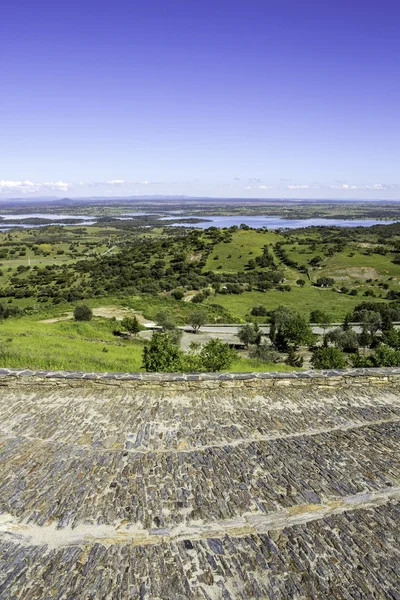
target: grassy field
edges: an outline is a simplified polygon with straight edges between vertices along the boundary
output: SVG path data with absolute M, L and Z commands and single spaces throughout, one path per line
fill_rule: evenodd
M 265 293 L 256 291 L 246 292 L 239 295 L 228 295 L 218 294 L 206 300 L 205 305 L 208 303 L 218 303 L 231 313 L 234 318 L 236 317 L 238 322 L 245 320 L 250 317 L 251 307 L 263 305 L 268 310 L 272 310 L 281 305 L 289 306 L 294 308 L 303 315 L 308 318 L 311 311 L 317 308 L 331 315 L 334 321 L 341 321 L 349 311 L 353 310 L 356 305 L 363 301 L 362 297 L 338 293 L 329 288 L 321 289 L 308 284 L 303 288 L 293 286 L 290 292 L 280 292 L 275 290 L 271 290 Z M 378 298 L 373 301 L 383 301 Z
M 243 269 L 250 259 L 262 254 L 262 250 L 265 245 L 276 243 L 282 237 L 271 231 L 266 232 L 250 230 L 240 230 L 232 234 L 232 241 L 228 243 L 222 242 L 216 245 L 206 263 L 205 270 L 216 270 L 220 266 L 222 267 L 221 272 L 233 273 Z
M 103 319 L 95 319 L 88 323 L 80 323 L 73 321 L 62 321 L 55 323 L 43 323 L 32 318 L 9 318 L 0 324 L 0 367 L 63 370 L 100 371 L 139 371 L 142 364 L 142 352 L 143 344 L 139 341 L 124 341 L 112 335 L 112 330 L 115 325 L 111 320 Z
M 35 273 L 50 273 L 49 281 L 41 285 L 57 288 L 56 270 L 46 269 L 51 264 L 71 265 L 83 258 L 93 261 L 86 272 L 70 267 L 71 278 L 63 286 L 68 290 L 77 283 L 83 286 L 85 302 L 92 307 L 125 307 L 154 321 L 158 312 L 165 312 L 178 324 L 187 324 L 191 311 L 206 311 L 208 323 L 239 323 L 251 319 L 250 312 L 253 307 L 262 305 L 268 310 L 284 305 L 295 309 L 308 318 L 312 310 L 319 309 L 329 314 L 333 321 L 340 321 L 362 301 L 385 302 L 387 292 L 400 291 L 400 265 L 393 262 L 400 244 L 400 235 L 378 240 L 377 234 L 365 232 L 349 237 L 340 245 L 342 234 L 328 228 L 319 230 L 301 230 L 288 234 L 269 231 L 243 230 L 224 232 L 225 242 L 201 232 L 201 243 L 194 252 L 190 247 L 190 233 L 186 238 L 169 236 L 160 228 L 134 232 L 109 228 L 75 227 L 33 229 L 2 233 L 0 237 L 1 264 L 0 287 L 4 292 L 0 302 L 7 307 L 29 308 L 29 314 L 19 317 L 12 317 L 0 323 L 0 366 L 30 368 L 111 371 L 137 371 L 141 368 L 143 343 L 135 340 L 122 340 L 111 333 L 116 324 L 109 318 L 96 317 L 91 323 L 77 323 L 71 320 L 45 324 L 41 321 L 72 312 L 75 302 L 67 303 L 68 293 L 60 299 L 54 294 L 43 300 L 36 288 L 28 297 L 7 296 L 7 287 L 25 288 Z M 126 289 L 101 287 L 100 294 L 107 288 L 109 296 L 99 297 L 84 285 L 93 274 L 91 269 L 102 260 L 99 255 L 109 252 L 115 254 L 109 262 L 114 263 L 122 243 L 145 237 L 149 251 L 125 266 L 134 270 L 146 269 L 159 260 L 164 261 L 164 272 L 171 271 L 170 280 L 164 275 L 167 285 L 150 294 L 127 279 Z M 199 305 L 186 300 L 203 289 L 211 290 L 210 270 L 220 274 L 221 285 L 235 280 L 235 273 L 247 277 L 246 264 L 262 254 L 264 245 L 269 246 L 277 268 L 284 276 L 284 284 L 291 287 L 290 291 L 271 290 L 264 292 L 257 291 L 258 283 L 250 279 L 238 288 L 247 290 L 239 294 L 212 294 Z M 241 357 L 232 366 L 231 371 L 287 370 L 286 365 L 270 365 Z M 331 288 L 319 288 L 312 284 L 320 277 L 332 277 L 335 281 Z M 176 301 L 170 294 L 174 287 L 184 288 L 187 297 Z M 204 258 L 196 273 L 197 281 L 189 278 L 192 274 L 191 256 L 200 262 Z M 172 279 L 185 259 L 185 251 L 189 258 L 182 272 L 182 280 Z M 354 295 L 338 291 L 343 286 L 358 292 Z M 310 260 L 316 256 L 322 257 L 319 265 L 309 265 Z M 157 276 L 150 271 L 142 277 L 155 280 Z M 284 241 L 283 255 L 274 244 Z M 377 246 L 383 244 L 383 254 L 374 252 Z M 27 266 L 30 260 L 32 269 L 25 271 L 17 267 Z M 306 282 L 303 288 L 296 283 L 299 278 Z M 113 277 L 114 264 L 108 272 Z M 247 292 L 249 284 L 254 288 Z M 256 274 L 258 266 L 251 272 Z

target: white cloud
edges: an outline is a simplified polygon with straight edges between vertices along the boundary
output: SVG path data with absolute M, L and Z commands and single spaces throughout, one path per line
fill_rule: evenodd
M 346 190 L 344 191 L 351 189 L 349 185 L 350 184 L 344 183 L 342 184 L 334 184 L 329 186 L 330 189 L 342 190 Z
M 124 180 L 120 180 L 116 179 L 115 180 L 111 180 L 104 182 L 107 185 L 118 185 L 116 186 L 127 184 L 125 183 L 129 183 L 128 182 Z
M 268 190 L 275 189 L 271 186 L 262 185 L 256 186 L 254 187 L 249 185 L 249 186 L 244 187 L 245 190 Z
M 28 193 L 40 192 L 42 190 L 67 191 L 72 188 L 71 184 L 61 181 L 51 182 L 53 181 L 48 181 L 39 183 L 28 180 L 14 181 L 16 180 L 0 180 L 0 193 L 9 193 L 16 192 L 25 194 Z
M 300 185 L 294 184 L 290 184 L 289 186 L 288 184 L 288 189 L 292 190 L 303 189 L 310 189 L 311 186 L 310 186 L 306 184 Z

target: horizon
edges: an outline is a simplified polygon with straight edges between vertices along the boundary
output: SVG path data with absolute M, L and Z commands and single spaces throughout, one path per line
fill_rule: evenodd
M 356 204 L 365 203 L 370 204 L 395 203 L 400 202 L 400 198 L 392 199 L 341 198 L 308 198 L 272 197 L 268 198 L 252 197 L 237 197 L 191 196 L 174 194 L 172 195 L 152 195 L 130 196 L 60 196 L 10 197 L 5 198 L 0 196 L 0 205 L 16 203 L 33 204 L 57 202 L 59 203 L 68 202 L 80 202 L 99 201 L 122 202 L 151 202 L 158 203 L 175 201 L 184 203 L 189 202 L 203 201 L 217 204 L 225 202 L 250 204 L 255 203 L 259 204 L 286 203 L 306 204 L 309 203 L 315 204 L 322 203 Z
M 0 24 L 0 60 L 2 76 L 0 199 L 36 196 L 105 197 L 181 196 L 223 198 L 316 200 L 399 200 L 400 124 L 398 109 L 400 98 L 400 41 L 397 30 L 400 7 L 394 0 L 382 0 L 379 5 L 339 0 L 332 6 L 308 0 L 296 2 L 222 0 L 216 5 L 209 0 L 199 4 L 178 0 L 133 3 L 121 0 L 116 9 L 104 0 L 71 0 L 69 4 L 23 0 L 3 6 Z

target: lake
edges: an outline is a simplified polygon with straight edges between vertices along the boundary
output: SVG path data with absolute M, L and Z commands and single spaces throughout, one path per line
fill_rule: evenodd
M 358 219 L 350 220 L 330 218 L 290 219 L 274 216 L 206 216 L 200 217 L 208 220 L 195 223 L 179 223 L 173 222 L 181 216 L 175 212 L 174 216 L 160 217 L 160 222 L 166 225 L 207 229 L 211 227 L 226 228 L 237 225 L 245 224 L 253 228 L 260 228 L 265 227 L 270 229 L 287 228 L 297 228 L 314 226 L 365 227 L 380 224 L 389 224 L 397 221 L 383 221 L 371 219 Z M 30 218 L 40 218 L 50 220 L 53 225 L 69 225 L 62 221 L 65 219 L 79 219 L 82 226 L 95 224 L 97 219 L 104 218 L 104 215 L 95 216 L 48 213 L 26 213 L 24 214 L 0 214 L 0 230 L 7 230 L 17 226 L 26 228 L 39 227 L 44 225 L 19 224 L 19 220 Z M 121 220 L 127 220 L 131 217 L 138 216 L 159 216 L 153 212 L 133 212 L 114 216 L 109 218 L 117 218 Z M 16 223 L 14 224 L 7 223 L 2 226 L 1 218 Z M 186 217 L 183 213 L 181 219 Z
M 271 216 L 205 216 L 203 217 L 209 221 L 194 223 L 171 223 L 171 225 L 180 226 L 188 226 L 205 229 L 214 226 L 220 228 L 235 226 L 239 226 L 245 224 L 253 228 L 259 228 L 266 227 L 271 229 L 286 228 L 297 228 L 315 226 L 328 226 L 351 227 L 361 226 L 366 227 L 379 224 L 383 225 L 392 223 L 396 221 L 382 221 L 371 219 L 354 219 L 354 220 L 319 218 L 301 219 L 286 219 L 281 217 Z M 173 221 L 176 216 L 162 218 L 163 221 Z

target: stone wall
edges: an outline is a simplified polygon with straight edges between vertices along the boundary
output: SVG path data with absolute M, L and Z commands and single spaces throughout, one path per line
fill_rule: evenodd
M 17 385 L 41 386 L 46 385 L 74 387 L 96 383 L 128 387 L 144 386 L 148 388 L 188 389 L 197 388 L 217 389 L 222 388 L 261 388 L 286 386 L 297 387 L 313 386 L 374 385 L 379 385 L 400 383 L 400 367 L 386 368 L 350 369 L 319 371 L 312 371 L 233 373 L 112 373 L 65 371 L 56 371 L 20 369 L 0 369 L 0 386 L 13 387 Z

